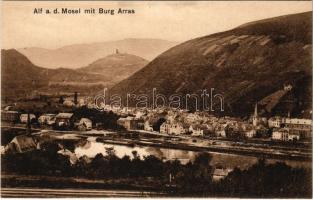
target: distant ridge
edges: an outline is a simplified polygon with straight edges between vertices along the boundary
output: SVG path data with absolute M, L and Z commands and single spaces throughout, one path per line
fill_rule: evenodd
M 146 65 L 149 62 L 138 56 L 127 54 L 114 54 L 98 60 L 86 67 L 77 70 L 65 68 L 51 69 L 36 66 L 25 56 L 14 49 L 2 50 L 1 55 L 2 63 L 1 67 L 2 77 L 1 89 L 2 97 L 11 98 L 25 97 L 34 93 L 46 94 L 65 93 L 72 93 L 75 91 L 86 94 L 90 94 L 92 95 L 105 87 L 110 87 L 117 82 L 126 78 Z
M 126 53 L 136 55 L 143 58 L 147 60 L 151 60 L 160 54 L 173 46 L 174 46 L 178 43 L 159 39 L 140 39 L 130 38 L 121 40 L 104 42 L 85 44 L 78 44 L 70 45 L 55 49 L 47 49 L 35 47 L 26 48 L 18 49 L 18 51 L 27 57 L 36 65 L 48 68 L 57 68 L 62 67 L 75 69 L 86 66 L 97 60 L 113 53 L 114 53 L 117 48 L 121 53 Z
M 104 79 L 110 82 L 110 84 L 117 83 L 122 80 L 129 77 L 131 75 L 142 68 L 147 64 L 148 64 L 148 61 L 138 56 L 133 55 L 124 53 L 116 53 L 107 56 L 96 61 L 85 67 L 79 68 L 78 71 L 82 72 L 86 72 L 92 74 L 97 74 L 103 76 Z

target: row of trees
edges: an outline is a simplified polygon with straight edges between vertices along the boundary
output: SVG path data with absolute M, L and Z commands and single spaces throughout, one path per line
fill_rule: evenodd
M 120 158 L 115 155 L 114 149 L 107 149 L 107 155 L 98 154 L 91 161 L 83 157 L 73 165 L 70 164 L 68 157 L 58 154 L 58 147 L 56 145 L 44 149 L 22 154 L 7 154 L 2 156 L 2 172 L 7 172 L 31 175 L 42 175 L 68 177 L 78 177 L 94 179 L 127 179 L 132 180 L 140 178 L 146 178 L 151 179 L 160 186 L 158 189 L 164 191 L 171 191 L 173 195 L 188 196 L 209 196 L 232 197 L 311 197 L 312 189 L 311 170 L 290 167 L 283 163 L 267 164 L 263 159 L 246 170 L 234 169 L 226 178 L 221 181 L 216 183 L 212 181 L 213 168 L 209 164 L 211 160 L 211 156 L 206 153 L 198 155 L 195 160 L 184 165 L 177 160 L 169 161 L 164 161 L 154 156 L 146 156 L 142 160 L 135 150 L 133 153 L 133 158 L 126 156 Z
M 258 198 L 275 198 L 279 197 L 288 198 L 312 198 L 312 177 L 311 170 L 298 168 L 293 168 L 285 164 L 280 162 L 272 164 L 266 164 L 265 160 L 259 160 L 259 162 L 246 170 L 241 170 L 236 168 L 223 180 L 216 187 L 217 193 L 222 191 L 231 196 L 241 197 Z

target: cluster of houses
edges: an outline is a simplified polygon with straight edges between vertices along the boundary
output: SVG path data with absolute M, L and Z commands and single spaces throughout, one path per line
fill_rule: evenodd
M 308 119 L 304 119 L 292 118 L 289 117 L 285 118 L 276 116 L 278 117 L 269 118 L 269 127 L 273 128 L 272 138 L 276 140 L 291 141 L 298 140 L 302 138 L 310 138 L 311 136 L 312 120 Z
M 198 112 L 192 113 L 181 111 L 167 111 L 166 113 L 162 112 L 160 113 L 156 111 L 154 112 L 149 112 L 140 116 L 141 117 L 135 116 L 129 116 L 118 119 L 118 124 L 125 127 L 128 130 L 134 130 L 157 131 L 162 134 L 175 135 L 188 135 L 202 137 L 206 136 L 213 137 L 230 137 L 232 133 L 239 133 L 246 137 L 254 137 L 257 131 L 252 125 L 237 118 L 225 117 L 218 118 L 203 112 Z
M 82 118 L 78 119 L 74 118 L 74 114 L 73 113 L 69 113 L 47 114 L 43 114 L 41 115 L 37 118 L 35 114 L 29 113 L 20 113 L 17 111 L 2 110 L 1 113 L 1 119 L 3 122 L 16 123 L 26 124 L 27 123 L 35 124 L 35 123 L 45 127 L 51 127 L 63 129 L 76 129 L 84 131 L 93 129 L 92 128 L 92 122 L 90 119 L 86 118 Z
M 111 111 L 122 117 L 116 122 L 128 130 L 135 130 L 156 131 L 163 134 L 176 135 L 181 135 L 183 134 L 204 137 L 202 136 L 221 137 L 251 138 L 260 137 L 266 138 L 270 137 L 274 140 L 289 141 L 299 140 L 305 138 L 311 138 L 312 123 L 312 119 L 303 119 L 277 116 L 269 118 L 259 116 L 257 104 L 255 106 L 254 113 L 247 122 L 237 118 L 227 117 L 218 118 L 205 112 L 199 112 L 191 113 L 186 110 L 181 109 L 177 110 L 168 108 L 142 109 L 123 107 L 125 108 L 118 108 L 103 104 L 102 107 L 104 111 Z M 93 108 L 95 107 L 94 103 L 86 102 L 82 99 L 80 99 L 77 105 L 85 105 L 89 108 Z M 289 84 L 284 86 L 284 91 L 290 91 L 293 87 Z M 63 103 L 67 105 L 73 105 L 73 101 L 68 100 Z
M 182 110 L 165 109 L 145 110 L 132 110 L 132 116 L 126 116 L 119 119 L 117 123 L 129 130 L 134 130 L 157 131 L 163 134 L 174 135 L 187 135 L 203 137 L 203 136 L 212 137 L 243 138 L 253 138 L 257 137 L 266 138 L 271 138 L 272 140 L 287 141 L 293 141 L 307 138 L 311 138 L 312 123 L 312 119 L 305 119 L 276 116 L 269 118 L 258 116 L 258 109 L 256 104 L 254 112 L 250 119 L 246 121 L 237 118 L 227 117 L 222 117 L 218 118 L 205 112 L 196 112 L 192 113 Z
M 121 108 L 121 109 L 106 107 L 106 109 L 115 113 L 121 117 L 117 120 L 117 124 L 124 127 L 127 130 L 143 130 L 151 132 L 158 132 L 162 134 L 175 135 L 188 135 L 200 137 L 250 138 L 260 137 L 263 138 L 272 138 L 272 140 L 289 141 L 311 138 L 312 123 L 312 119 L 303 119 L 277 116 L 269 118 L 259 116 L 257 104 L 256 103 L 253 115 L 247 120 L 243 120 L 238 118 L 228 117 L 216 117 L 205 112 L 197 112 L 191 113 L 186 110 L 166 108 L 147 109 L 127 108 Z M 91 120 L 86 118 L 77 119 L 73 117 L 73 113 L 43 114 L 37 118 L 34 114 L 30 114 L 20 113 L 16 111 L 1 110 L 2 121 L 16 122 L 25 123 L 29 120 L 37 123 L 43 126 L 49 126 L 72 129 L 75 128 L 79 130 L 91 130 L 93 124 Z

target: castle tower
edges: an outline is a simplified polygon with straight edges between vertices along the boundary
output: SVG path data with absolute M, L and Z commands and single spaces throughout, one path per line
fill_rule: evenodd
M 254 114 L 252 119 L 253 123 L 252 121 L 253 125 L 253 126 L 257 126 L 258 124 L 258 113 L 257 102 L 255 105 Z

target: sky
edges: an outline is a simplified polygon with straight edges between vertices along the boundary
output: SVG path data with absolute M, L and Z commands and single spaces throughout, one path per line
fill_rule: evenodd
M 80 2 L 74 1 L 66 2 L 54 1 L 48 2 L 28 1 L 1 1 L 1 31 L 2 35 L 1 48 L 7 49 L 12 48 L 37 47 L 53 49 L 68 45 L 75 44 L 111 41 L 129 38 L 150 38 L 181 42 L 194 38 L 231 29 L 248 22 L 283 15 L 303 12 L 312 10 L 312 2 L 310 1 L 240 1 L 225 1 L 171 2 L 167 1 L 159 2 L 155 1 L 151 2 L 104 2 L 98 1 L 92 2 L 88 1 Z M 34 14 L 34 8 L 52 9 L 60 8 L 76 9 L 81 8 L 81 14 Z M 84 14 L 83 11 L 89 8 L 115 9 L 115 15 L 95 14 Z M 136 14 L 117 14 L 116 12 L 119 8 L 126 9 L 134 9 Z

